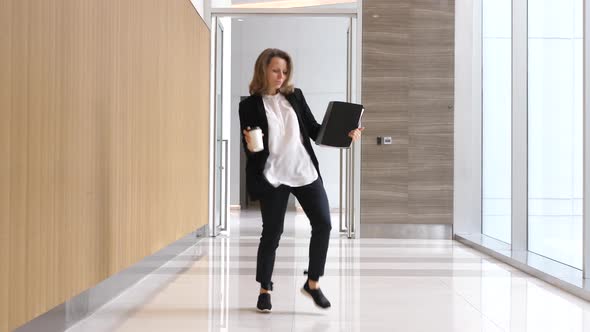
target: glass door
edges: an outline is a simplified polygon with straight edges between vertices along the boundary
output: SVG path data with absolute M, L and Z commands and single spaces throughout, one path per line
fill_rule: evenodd
M 238 96 L 245 96 L 246 92 L 243 88 L 248 86 L 253 64 L 260 51 L 267 47 L 284 47 L 286 51 L 296 55 L 295 84 L 309 94 L 307 100 L 316 119 L 321 123 L 327 104 L 332 101 L 360 102 L 360 96 L 357 91 L 357 35 L 358 23 L 354 13 L 322 16 L 316 13 L 304 14 L 274 15 L 270 13 L 259 13 L 232 15 L 226 12 L 217 13 L 213 9 L 213 32 L 216 36 L 212 43 L 216 50 L 213 58 L 216 62 L 215 75 L 215 141 L 216 149 L 215 158 L 216 167 L 215 186 L 215 229 L 223 228 L 227 223 L 228 202 L 225 194 L 221 194 L 225 187 L 222 183 L 228 178 L 223 165 L 226 161 L 227 143 L 223 138 L 228 136 L 227 127 L 223 137 L 221 123 L 222 86 L 221 82 L 224 27 L 219 22 L 225 23 L 225 36 L 229 39 L 235 38 L 244 42 L 232 43 L 230 48 L 226 45 L 226 51 L 239 59 L 227 64 L 226 71 L 236 71 L 240 73 L 232 76 L 232 101 L 231 109 L 226 117 L 235 128 L 230 130 L 232 135 L 238 132 L 235 127 L 237 114 Z M 360 143 L 356 142 L 351 148 L 342 150 L 314 145 L 330 204 L 334 208 L 332 218 L 334 229 L 351 238 L 358 237 L 359 209 L 359 195 L 354 193 L 360 189 Z M 232 196 L 239 187 L 239 197 L 234 197 L 235 204 L 239 201 L 241 209 L 254 208 L 248 200 L 243 179 L 244 166 L 241 159 L 238 164 L 242 173 L 234 176 L 231 181 Z M 258 33 L 269 26 L 282 26 L 282 34 Z M 288 44 L 284 44 L 284 35 L 304 36 L 316 33 L 315 38 L 292 38 Z M 239 148 L 233 147 L 232 157 L 238 157 L 237 150 L 242 150 L 241 145 Z M 297 211 L 301 207 L 293 201 L 293 209 Z M 325 73 L 327 78 L 319 80 L 317 76 Z M 239 138 L 231 136 L 233 146 Z M 322 61 L 325 57 L 332 59 L 329 63 Z M 224 107 L 228 108 L 227 95 Z
M 210 225 L 210 236 L 217 236 L 220 232 L 228 230 L 228 198 L 227 194 L 228 178 L 228 169 L 227 165 L 228 159 L 228 140 L 223 138 L 223 114 L 222 110 L 223 102 L 223 27 L 218 18 L 214 18 L 215 34 L 215 90 L 214 94 L 215 102 L 215 154 L 214 195 L 214 211 L 212 221 Z
M 355 201 L 359 198 L 355 196 L 357 190 L 358 184 L 355 177 L 355 165 L 358 169 L 357 161 L 358 147 L 361 144 L 357 142 L 351 144 L 350 148 L 340 150 L 340 209 L 339 218 L 340 232 L 347 235 L 348 238 L 355 238 L 358 226 L 358 218 L 356 218 Z M 355 43 L 355 30 L 356 18 L 350 17 L 348 21 L 348 26 L 346 40 L 347 49 L 346 62 L 346 102 L 358 102 L 355 90 L 354 79 L 355 81 L 354 69 L 356 65 L 356 55 L 353 51 Z

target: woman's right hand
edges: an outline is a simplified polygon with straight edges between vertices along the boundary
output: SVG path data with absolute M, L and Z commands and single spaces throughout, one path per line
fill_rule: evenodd
M 243 134 L 247 144 L 248 150 L 250 150 L 252 153 L 251 143 L 251 139 L 249 130 L 252 128 L 248 127 L 244 130 L 243 129 Z M 264 134 L 261 135 L 264 136 Z

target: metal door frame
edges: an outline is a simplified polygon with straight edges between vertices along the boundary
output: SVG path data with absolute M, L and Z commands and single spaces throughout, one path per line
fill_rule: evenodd
M 210 132 L 212 132 L 212 142 L 213 150 L 212 165 L 209 166 L 213 169 L 212 180 L 210 177 L 210 193 L 209 195 L 211 204 L 209 214 L 209 236 L 213 237 L 218 236 L 221 232 L 225 232 L 229 231 L 228 222 L 229 209 L 228 198 L 229 164 L 228 166 L 229 143 L 228 139 L 217 139 L 217 130 L 219 125 L 224 125 L 218 123 L 218 116 L 217 91 L 217 71 L 221 67 L 221 79 L 223 82 L 223 71 L 222 67 L 217 61 L 217 46 L 219 39 L 217 32 L 218 28 L 223 32 L 223 25 L 215 16 L 212 23 L 211 35 L 212 46 L 211 50 L 212 68 L 211 82 L 212 86 L 212 109 L 211 113 L 212 123 L 210 123 Z M 217 153 L 222 153 L 224 145 L 225 147 L 225 153 L 219 156 L 221 161 L 221 170 L 224 175 L 220 175 L 220 180 L 224 185 L 223 193 L 219 196 L 223 198 L 220 208 L 220 213 L 222 216 L 220 220 L 220 224 L 216 224 L 217 216 L 215 206 L 217 202 L 217 193 L 216 189 L 218 185 L 216 178 L 217 167 L 216 163 Z M 221 141 L 221 151 L 217 151 L 218 141 Z M 223 40 L 220 48 L 223 50 Z M 222 96 L 221 101 L 224 101 Z
M 220 17 L 252 17 L 261 16 L 265 17 L 281 15 L 296 17 L 350 17 L 349 31 L 353 31 L 353 21 L 356 17 L 356 27 L 355 31 L 356 41 L 354 45 L 356 53 L 356 65 L 353 69 L 352 57 L 353 47 L 353 34 L 349 33 L 347 38 L 348 44 L 347 65 L 348 69 L 347 80 L 347 101 L 352 101 L 353 89 L 356 97 L 354 102 L 362 103 L 361 89 L 362 75 L 362 38 L 358 38 L 362 35 L 362 0 L 358 0 L 356 9 L 337 8 L 333 9 L 329 8 L 268 8 L 264 9 L 258 8 L 253 9 L 247 8 L 210 8 L 210 16 L 212 24 L 211 53 L 212 64 L 211 73 L 211 97 L 216 96 L 217 47 L 216 28 Z M 344 161 L 347 166 L 347 177 L 341 174 L 340 195 L 340 231 L 346 234 L 348 238 L 360 238 L 360 168 L 361 146 L 360 142 L 354 142 L 349 149 L 340 151 L 341 170 Z M 217 114 L 215 97 L 211 99 L 210 108 L 211 119 L 210 124 L 212 134 L 210 146 L 213 150 L 210 154 L 210 166 L 213 170 L 210 172 L 209 191 L 210 202 L 209 207 L 209 223 L 211 236 L 218 236 L 213 232 L 215 220 L 215 200 L 216 194 L 215 171 L 216 139 L 215 135 Z M 342 200 L 346 200 L 345 206 L 346 212 L 342 212 Z M 348 189 L 344 195 L 342 188 L 343 183 Z M 229 211 L 229 203 L 226 198 L 225 209 Z M 228 228 L 226 219 L 225 224 L 226 231 Z M 227 196 L 227 180 L 226 183 L 226 191 L 225 196 Z M 226 152 L 230 149 L 228 145 Z M 344 223 L 342 217 L 344 213 Z

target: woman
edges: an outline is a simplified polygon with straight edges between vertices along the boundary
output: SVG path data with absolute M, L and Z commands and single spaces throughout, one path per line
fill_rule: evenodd
M 285 52 L 277 49 L 266 49 L 259 56 L 255 64 L 254 75 L 249 87 L 251 95 L 240 103 L 239 108 L 240 121 L 243 134 L 243 144 L 247 157 L 246 175 L 248 192 L 253 200 L 260 200 L 260 204 L 263 226 L 257 257 L 256 279 L 261 285 L 257 306 L 259 311 L 270 312 L 272 306 L 269 292 L 274 287 L 271 280 L 275 259 L 275 254 L 282 232 L 289 195 L 294 193 L 311 223 L 312 231 L 309 254 L 308 278 L 302 289 L 302 293 L 312 298 L 316 305 L 322 308 L 329 308 L 331 304 L 321 291 L 319 285 L 319 278 L 323 275 L 331 229 L 330 210 L 326 193 L 320 175 L 318 162 L 311 145 L 310 138 L 316 140 L 320 126 L 313 116 L 301 91 L 294 88 L 290 81 L 293 69 L 291 57 Z M 253 139 L 248 131 L 256 126 L 262 130 L 264 149 L 255 153 L 251 147 Z M 349 136 L 354 140 L 358 140 L 364 127 L 350 131 Z

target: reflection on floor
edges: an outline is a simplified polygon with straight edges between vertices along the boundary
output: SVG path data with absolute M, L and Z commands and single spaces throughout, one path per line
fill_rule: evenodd
M 288 214 L 274 272 L 275 289 L 272 294 L 273 310 L 272 314 L 259 314 L 255 309 L 258 287 L 254 279 L 257 246 L 260 230 L 259 212 L 234 212 L 231 217 L 230 236 L 207 238 L 177 257 L 171 257 L 168 263 L 85 320 L 72 327 L 69 331 L 360 331 L 590 331 L 590 304 L 453 241 L 431 240 L 348 239 L 338 234 L 336 220 L 329 251 L 325 277 L 321 281 L 321 287 L 334 306 L 328 310 L 318 309 L 298 291 L 306 279 L 302 272 L 306 269 L 310 228 L 304 215 L 293 212 Z

